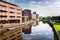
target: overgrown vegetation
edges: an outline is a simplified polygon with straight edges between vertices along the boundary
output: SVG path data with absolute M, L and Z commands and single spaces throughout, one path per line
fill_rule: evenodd
M 59 38 L 60 40 L 60 23 L 56 22 L 53 22 L 54 26 L 57 31 Z
M 55 28 L 58 32 L 59 34 L 60 32 L 60 23 L 56 22 L 53 22 Z

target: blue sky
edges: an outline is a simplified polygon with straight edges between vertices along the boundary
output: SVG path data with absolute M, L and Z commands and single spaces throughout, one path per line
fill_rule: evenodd
M 7 0 L 7 1 L 15 4 L 18 5 L 23 9 L 29 9 L 33 11 L 31 12 L 35 11 L 41 16 L 56 16 L 60 15 L 60 0 Z

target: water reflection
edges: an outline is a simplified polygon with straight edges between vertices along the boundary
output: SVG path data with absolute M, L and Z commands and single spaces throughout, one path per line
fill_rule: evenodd
M 37 20 L 38 21 L 34 21 L 32 25 L 35 26 L 39 25 L 39 21 Z
M 45 24 L 41 22 L 40 22 L 38 26 L 35 27 L 35 26 L 32 27 L 32 31 L 31 34 L 24 34 L 23 32 L 23 40 L 54 40 L 54 35 L 52 31 L 52 29 L 47 23 Z

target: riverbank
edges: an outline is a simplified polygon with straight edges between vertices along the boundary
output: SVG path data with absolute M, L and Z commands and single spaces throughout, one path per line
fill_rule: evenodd
M 54 22 L 53 24 L 58 34 L 60 40 L 60 23 Z
M 55 28 L 58 32 L 59 34 L 60 32 L 60 23 L 54 22 L 56 23 L 53 23 Z

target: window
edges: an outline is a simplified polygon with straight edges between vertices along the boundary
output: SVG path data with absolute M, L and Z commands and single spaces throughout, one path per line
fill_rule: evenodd
M 10 11 L 10 13 L 15 13 L 11 11 Z
M 2 39 L 4 40 L 8 40 L 8 38 L 4 38 L 6 39 Z
M 12 7 L 9 8 L 12 10 L 14 10 L 14 8 Z
M 1 21 L 0 19 L 0 23 L 1 25 Z
M 10 16 L 10 18 L 15 18 L 15 16 Z
M 2 13 L 1 9 L 0 12 L 1 13 Z
M 0 8 L 4 7 L 6 10 L 7 6 L 3 5 L 2 5 L 0 3 Z
M 19 11 L 20 11 L 20 9 L 16 9 Z
M 2 13 L 7 13 L 7 11 L 1 10 L 0 9 L 0 13 L 4 12 Z
M 22 36 L 20 35 L 18 35 L 18 38 Z
M 9 22 L 5 20 L 1 20 L 1 23 L 4 24 L 8 23 Z
M 2 8 L 1 4 L 0 3 L 0 8 Z
M 17 39 L 15 38 L 11 39 L 13 40 Z
M 11 37 L 16 36 L 14 34 L 9 37 Z
M 16 13 L 19 14 L 21 13 Z
M 4 16 L 0 15 L 1 18 L 6 18 L 8 16 Z
M 22 33 L 20 32 L 16 33 L 18 34 Z
M 20 18 L 20 16 L 17 16 L 17 18 Z

